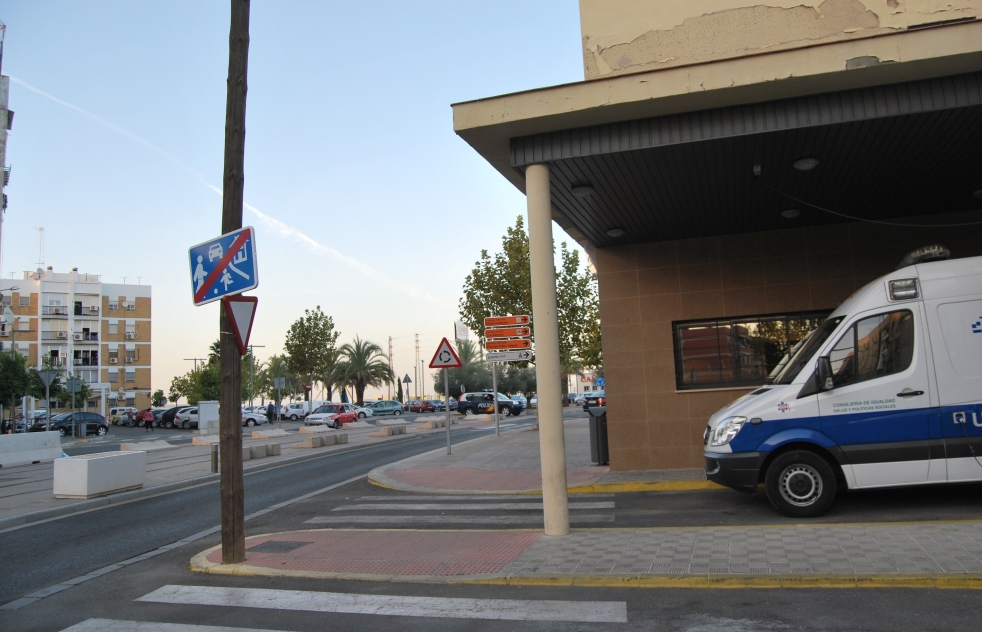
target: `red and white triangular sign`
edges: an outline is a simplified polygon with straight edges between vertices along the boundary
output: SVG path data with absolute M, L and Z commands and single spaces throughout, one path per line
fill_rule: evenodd
M 258 304 L 258 298 L 253 296 L 234 295 L 222 298 L 222 302 L 229 318 L 239 351 L 244 356 L 247 352 L 249 339 Z
M 445 336 L 441 342 L 429 365 L 429 368 L 439 369 L 450 368 L 461 368 L 462 364 L 457 354 Z

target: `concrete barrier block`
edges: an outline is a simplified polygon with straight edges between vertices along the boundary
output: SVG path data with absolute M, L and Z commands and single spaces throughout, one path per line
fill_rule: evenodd
M 128 452 L 107 452 L 56 459 L 54 463 L 54 476 L 53 491 L 57 498 L 83 499 L 107 495 L 112 493 L 141 488 L 146 481 L 146 469 L 147 453 L 142 451 Z
M 36 461 L 48 461 L 58 459 L 62 454 L 60 434 L 56 432 L 32 432 L 34 433 L 11 434 L 0 435 L 0 466 L 6 466 L 32 463 Z
M 348 442 L 348 437 L 347 433 L 341 433 L 337 435 L 337 443 L 340 444 L 347 444 Z
M 242 447 L 242 458 L 243 462 L 252 459 L 252 449 L 249 447 Z
M 299 429 L 299 434 L 319 434 L 328 433 L 334 430 L 324 425 L 318 425 L 316 426 L 304 426 Z
M 390 435 L 391 431 L 391 427 L 383 427 L 378 430 L 369 434 L 368 437 L 385 437 Z
M 277 443 L 269 444 L 266 446 L 267 450 L 267 456 L 277 456 L 281 455 L 281 444 Z
M 159 441 L 140 442 L 130 443 L 123 443 L 119 446 L 121 451 L 132 451 L 155 452 L 172 450 L 176 450 L 180 449 L 180 446 L 175 446 L 170 444 L 166 441 L 159 440 Z
M 278 429 L 267 429 L 265 430 L 257 430 L 252 432 L 252 439 L 261 439 L 290 436 L 286 430 Z
M 250 454 L 250 459 L 259 459 L 267 457 L 266 445 L 258 445 L 256 446 L 252 446 L 249 448 Z
M 197 446 L 210 446 L 218 443 L 220 438 L 216 435 L 207 435 L 205 436 L 194 436 L 192 441 L 192 445 Z

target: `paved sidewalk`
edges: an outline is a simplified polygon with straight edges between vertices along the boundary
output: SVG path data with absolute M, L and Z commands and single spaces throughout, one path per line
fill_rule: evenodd
M 538 431 L 530 429 L 517 429 L 503 432 L 501 437 L 486 437 L 454 447 L 452 455 L 447 455 L 445 449 L 439 449 L 375 469 L 369 475 L 369 480 L 380 486 L 404 491 L 424 493 L 491 494 L 516 494 L 542 492 Z M 687 469 L 620 472 L 611 472 L 608 467 L 600 467 L 591 461 L 588 418 L 575 418 L 565 420 L 567 467 L 567 483 L 571 493 L 682 490 L 719 488 L 706 480 L 703 469 Z M 478 421 L 476 425 L 492 423 Z
M 191 570 L 219 574 L 422 582 L 527 585 L 599 585 L 651 587 L 806 587 L 899 586 L 982 588 L 982 521 L 902 524 L 763 527 L 574 530 L 569 537 L 548 537 L 536 530 L 456 531 L 418 530 L 310 530 L 261 535 L 248 538 L 245 564 L 222 566 L 220 546 L 203 552 L 192 558 Z

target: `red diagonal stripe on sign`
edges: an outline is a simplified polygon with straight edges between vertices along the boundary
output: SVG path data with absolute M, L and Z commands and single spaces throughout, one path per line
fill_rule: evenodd
M 244 244 L 251 236 L 251 230 L 247 230 L 239 235 L 233 242 L 228 250 L 219 261 L 219 263 L 206 278 L 202 287 L 194 296 L 194 302 L 198 304 L 212 288 L 221 276 L 221 271 L 227 267 L 236 253 L 241 249 Z

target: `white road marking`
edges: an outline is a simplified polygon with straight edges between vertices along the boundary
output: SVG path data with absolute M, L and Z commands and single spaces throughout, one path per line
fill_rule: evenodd
M 517 516 L 460 516 L 452 515 L 404 515 L 400 516 L 354 515 L 318 516 L 304 522 L 304 524 L 397 524 L 401 523 L 434 524 L 534 524 L 542 527 L 543 521 L 542 515 Z M 570 513 L 570 523 L 614 522 L 614 516 L 610 514 L 578 514 Z
M 114 620 L 108 619 L 90 619 L 65 629 L 61 632 L 276 632 L 278 631 L 250 628 L 239 628 L 216 626 L 209 626 L 155 622 Z
M 397 510 L 422 511 L 507 510 L 542 510 L 544 504 L 540 501 L 525 503 L 455 503 L 449 504 L 427 503 L 371 503 L 347 505 L 336 507 L 332 511 Z M 616 504 L 612 501 L 605 501 L 601 502 L 569 502 L 569 509 L 614 509 Z
M 203 605 L 333 613 L 469 619 L 619 623 L 627 623 L 626 602 L 482 599 L 419 597 L 220 587 L 166 585 L 135 601 L 179 605 Z

